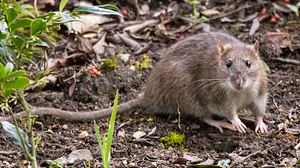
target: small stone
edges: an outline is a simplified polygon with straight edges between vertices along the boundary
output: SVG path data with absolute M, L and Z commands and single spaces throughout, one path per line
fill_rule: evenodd
M 86 131 L 82 131 L 79 135 L 78 137 L 81 139 L 83 139 L 87 137 L 88 136 L 88 132 Z
M 130 65 L 129 70 L 135 71 L 136 70 L 135 66 L 131 66 Z
M 117 134 L 118 138 L 119 137 L 125 138 L 125 130 L 124 129 L 120 129 Z
M 119 54 L 118 56 L 123 62 L 127 62 L 129 60 L 130 54 Z
M 67 130 L 68 129 L 68 125 L 64 124 L 63 126 L 62 124 L 62 129 Z
M 135 139 L 139 139 L 144 136 L 146 135 L 146 133 L 141 131 L 138 131 L 134 133 L 133 136 Z

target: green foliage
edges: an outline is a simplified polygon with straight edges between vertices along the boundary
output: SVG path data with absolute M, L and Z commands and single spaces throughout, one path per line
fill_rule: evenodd
M 299 165 L 300 167 L 300 159 L 298 159 L 296 163 L 296 165 Z
M 182 144 L 184 143 L 185 139 L 185 135 L 183 134 L 178 134 L 175 132 L 169 132 L 168 135 L 161 138 L 160 137 L 160 142 L 162 142 L 163 143 L 165 148 L 172 147 L 178 148 L 182 148 Z
M 118 61 L 117 61 L 116 57 L 112 57 L 111 59 L 107 59 L 102 62 L 100 66 L 102 70 L 103 69 L 107 69 L 112 70 L 116 69 L 118 65 Z
M 193 7 L 193 17 L 198 18 L 200 17 L 200 13 L 198 11 L 198 5 L 201 3 L 197 0 L 186 0 L 185 2 Z
M 94 123 L 94 129 L 99 146 L 101 152 L 102 162 L 104 168 L 109 168 L 110 160 L 110 152 L 111 144 L 113 139 L 114 129 L 116 117 L 118 101 L 118 90 L 117 90 L 112 109 L 111 117 L 109 123 L 109 127 L 107 132 L 102 138 L 99 132 L 99 127 L 96 122 L 95 120 Z
M 143 56 L 135 66 L 136 68 L 141 70 L 144 69 L 149 69 L 151 67 L 151 63 L 152 59 L 147 55 L 143 55 Z
M 59 11 L 49 12 L 44 15 L 39 16 L 35 16 L 33 12 L 33 7 L 29 5 L 23 5 L 16 3 L 9 3 L 3 0 L 0 4 L 0 63 L 5 64 L 8 62 L 15 64 L 17 68 L 25 63 L 30 63 L 34 64 L 34 56 L 38 56 L 44 49 L 41 47 L 49 47 L 48 42 L 54 42 L 57 31 L 60 30 L 61 23 L 67 27 L 69 33 L 71 33 L 72 27 L 72 21 L 75 21 L 74 16 L 79 13 L 85 12 L 98 14 L 105 15 L 120 15 L 116 6 L 112 5 L 108 5 L 84 7 L 80 7 L 75 9 L 71 12 L 67 11 L 62 11 L 68 2 L 68 0 L 62 0 L 59 7 Z
M 29 80 L 26 76 L 26 74 L 24 71 L 18 70 L 13 70 L 13 66 L 11 63 L 7 63 L 6 66 L 2 66 L 4 65 L 0 63 L 0 95 L 6 98 L 17 91 L 25 89 L 29 84 Z

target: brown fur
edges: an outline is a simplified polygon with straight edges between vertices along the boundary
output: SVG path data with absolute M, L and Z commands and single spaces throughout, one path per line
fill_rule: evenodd
M 199 34 L 189 38 L 174 45 L 165 51 L 159 63 L 157 64 L 144 88 L 142 94 L 138 98 L 120 105 L 117 113 L 122 113 L 131 110 L 141 105 L 148 113 L 171 114 L 177 114 L 179 112 L 185 115 L 191 115 L 195 117 L 202 118 L 209 117 L 214 114 L 225 117 L 230 121 L 235 116 L 237 111 L 243 108 L 251 109 L 258 118 L 263 118 L 265 110 L 268 93 L 267 85 L 268 85 L 267 75 L 262 62 L 258 55 L 258 43 L 253 46 L 247 45 L 227 34 L 216 32 Z M 90 112 L 72 112 L 51 108 L 38 107 L 33 110 L 34 115 L 52 115 L 61 118 L 71 120 L 91 120 L 106 117 L 110 115 L 111 108 Z M 234 89 L 233 85 L 236 78 L 245 82 L 245 88 L 240 90 Z M 233 60 L 233 65 L 229 68 L 226 67 L 226 63 L 229 59 Z M 250 60 L 252 64 L 250 68 L 246 67 L 245 60 Z M 9 117 L 2 117 L 0 121 L 12 119 Z M 23 112 L 17 115 L 18 118 L 27 114 Z

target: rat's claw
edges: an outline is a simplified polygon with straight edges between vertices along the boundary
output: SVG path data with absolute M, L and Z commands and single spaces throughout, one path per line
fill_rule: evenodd
M 262 118 L 260 121 L 259 119 L 256 123 L 255 133 L 256 132 L 257 134 L 259 130 L 260 133 L 267 133 L 268 132 L 267 127 L 267 125 L 263 122 Z
M 237 116 L 235 117 L 231 120 L 231 122 L 236 131 L 237 131 L 241 133 L 246 133 L 246 128 L 247 128 L 245 124 L 243 123 L 242 122 Z

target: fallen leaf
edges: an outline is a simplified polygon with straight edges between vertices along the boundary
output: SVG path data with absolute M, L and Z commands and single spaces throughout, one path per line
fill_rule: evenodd
M 86 32 L 93 31 L 97 31 L 97 30 L 99 27 L 99 25 L 110 22 L 114 21 L 114 19 L 113 18 L 101 15 L 89 14 L 80 14 L 78 18 L 74 19 L 77 21 L 73 21 L 72 24 L 72 28 L 76 34 L 77 33 L 82 34 Z
M 89 135 L 87 131 L 82 131 L 78 136 L 79 139 L 83 139 L 87 137 L 89 136 L 87 135 Z
M 272 2 L 272 6 L 273 6 L 275 10 L 286 13 L 290 13 L 290 9 L 288 7 L 280 5 L 274 2 L 273 4 Z
M 220 13 L 218 10 L 214 9 L 208 9 L 206 10 L 201 12 L 203 15 L 208 16 L 213 16 L 221 14 Z
M 104 53 L 105 51 L 105 46 L 107 46 L 107 45 L 106 41 L 105 43 L 106 33 L 103 33 L 101 37 L 97 43 L 93 46 L 93 50 L 95 53 L 95 54 L 99 55 Z
M 182 157 L 184 159 L 187 161 L 191 162 L 192 163 L 198 162 L 202 161 L 202 159 L 196 156 L 185 153 L 184 153 Z
M 287 7 L 297 15 L 295 16 L 299 16 L 299 6 L 296 5 L 286 4 Z
M 277 42 L 280 46 L 281 47 L 287 47 L 289 45 L 289 41 L 287 39 L 289 36 L 289 34 L 285 32 L 268 32 L 267 31 L 266 36 L 270 41 Z
M 68 157 L 68 162 L 72 164 L 77 160 L 83 160 L 90 161 L 94 158 L 93 157 L 91 153 L 90 150 L 86 149 L 79 149 L 81 150 L 76 150 L 71 152 Z
M 127 35 L 123 33 L 121 34 L 122 33 L 117 33 L 117 34 L 124 44 L 129 47 L 135 50 L 136 49 L 140 48 L 141 46 L 139 43 Z
M 252 37 L 259 28 L 260 23 L 258 19 L 256 19 L 258 18 L 254 19 L 249 33 L 250 37 L 251 35 Z
M 285 128 L 285 132 L 291 134 L 296 135 L 300 134 L 300 129 L 298 128 Z
M 137 138 L 137 140 L 146 135 L 146 133 L 141 131 L 138 131 L 134 133 L 133 136 L 136 140 Z
M 146 135 L 149 136 L 155 133 L 155 132 L 157 128 L 155 126 L 152 130 L 151 128 L 151 131 Z
M 74 81 L 72 85 L 69 87 L 68 94 L 69 98 L 70 96 L 71 98 L 74 93 L 76 88 L 76 82 Z
M 205 165 L 213 165 L 214 164 L 214 160 L 210 159 L 207 159 L 207 160 L 200 163 L 198 164 Z
M 220 21 L 224 23 L 232 23 L 237 21 L 232 19 L 231 19 L 227 17 L 223 17 Z
M 155 25 L 159 22 L 159 20 L 151 19 L 152 20 L 147 20 L 141 23 L 135 24 L 136 25 L 131 25 L 127 27 L 124 28 L 124 31 L 127 32 L 131 33 L 135 33 L 145 28 L 145 27 L 149 27 Z
M 239 156 L 239 155 L 235 153 L 231 153 L 229 154 L 228 154 L 231 159 L 235 162 L 241 163 L 242 162 L 247 158 L 245 157 Z
M 119 129 L 121 130 L 118 130 L 117 136 L 120 137 L 125 138 L 125 130 L 123 129 Z
M 247 16 L 247 17 L 242 19 L 238 19 L 238 21 L 243 22 L 247 22 L 252 21 L 258 16 L 258 12 L 256 12 L 252 14 Z

